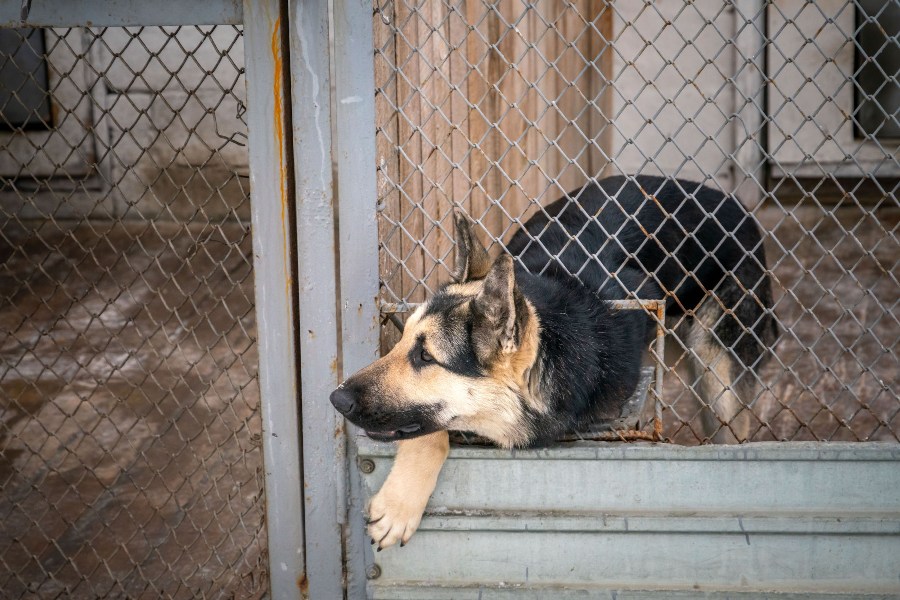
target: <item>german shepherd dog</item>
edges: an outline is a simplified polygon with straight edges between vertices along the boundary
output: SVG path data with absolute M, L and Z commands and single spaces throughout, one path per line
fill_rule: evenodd
M 379 549 L 398 543 L 405 544 L 416 530 L 449 449 L 448 430 L 471 431 L 508 449 L 545 445 L 611 408 L 621 406 L 635 390 L 642 361 L 656 325 L 642 310 L 614 310 L 606 301 L 625 298 L 666 299 L 667 321 L 679 322 L 677 332 L 687 350 L 691 385 L 705 407 L 704 429 L 715 442 L 745 441 L 750 429 L 748 405 L 756 396 L 759 369 L 777 335 L 760 231 L 737 199 L 693 182 L 647 176 L 616 176 L 574 191 L 535 214 L 511 239 L 507 252 L 492 261 L 465 217 L 455 214 L 456 252 L 453 279 L 408 318 L 401 340 L 388 354 L 344 381 L 331 395 L 331 402 L 344 416 L 378 441 L 400 441 L 395 461 L 385 484 L 370 502 L 368 532 Z

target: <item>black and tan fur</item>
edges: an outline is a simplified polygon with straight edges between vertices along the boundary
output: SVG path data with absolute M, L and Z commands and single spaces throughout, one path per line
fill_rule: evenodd
M 448 430 L 471 431 L 508 448 L 540 446 L 625 402 L 635 389 L 643 357 L 655 326 L 641 311 L 614 311 L 606 301 L 628 297 L 667 298 L 667 314 L 687 346 L 694 387 L 704 407 L 706 433 L 718 442 L 741 441 L 750 433 L 746 405 L 756 397 L 756 374 L 777 334 L 771 314 L 771 293 L 759 231 L 738 200 L 695 183 L 640 176 L 608 178 L 567 195 L 530 219 L 508 244 L 508 252 L 492 262 L 464 216 L 455 217 L 457 247 L 454 280 L 408 318 L 402 340 L 384 357 L 349 378 L 331 395 L 334 406 L 375 440 L 400 441 L 396 461 L 385 484 L 371 502 L 369 532 L 381 548 L 408 540 L 418 525 L 448 450 Z

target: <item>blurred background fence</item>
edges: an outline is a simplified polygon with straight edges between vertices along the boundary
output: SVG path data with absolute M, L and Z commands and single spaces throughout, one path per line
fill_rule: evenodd
M 268 589 L 251 244 L 242 31 L 239 25 L 162 27 L 0 28 L 0 467 L 0 586 L 5 597 L 258 597 Z

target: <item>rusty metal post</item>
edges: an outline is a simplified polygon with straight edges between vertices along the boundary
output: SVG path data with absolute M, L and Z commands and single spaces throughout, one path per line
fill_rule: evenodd
M 256 303 L 258 326 L 260 382 L 263 425 L 262 438 L 265 474 L 270 580 L 272 598 L 297 598 L 298 585 L 305 581 L 305 559 L 300 445 L 298 435 L 300 426 L 295 319 L 293 265 L 295 235 L 292 226 L 293 196 L 289 166 L 290 129 L 286 119 L 289 95 L 285 88 L 286 74 L 282 40 L 284 21 L 278 0 L 244 1 L 248 109 L 247 113 L 250 151 L 250 172 L 253 198 L 252 215 Z

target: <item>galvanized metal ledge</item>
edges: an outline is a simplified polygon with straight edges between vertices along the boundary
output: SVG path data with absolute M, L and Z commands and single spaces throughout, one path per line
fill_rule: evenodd
M 390 549 L 374 557 L 375 577 L 369 584 L 370 597 L 399 599 L 488 598 L 742 598 L 899 597 L 900 552 L 900 443 L 757 443 L 741 445 L 688 447 L 655 443 L 578 443 L 537 450 L 518 451 L 454 446 L 422 522 L 407 549 Z M 361 468 L 368 493 L 379 488 L 389 468 L 393 446 L 359 438 Z
M 451 447 L 449 459 L 514 460 L 590 460 L 733 461 L 900 461 L 900 444 L 891 442 L 760 442 L 737 445 L 682 446 L 673 444 L 638 442 L 631 443 L 611 442 L 572 442 L 534 450 L 515 450 L 457 445 Z M 391 457 L 397 452 L 393 444 L 373 441 L 361 434 L 357 439 L 359 455 L 376 458 Z
M 897 600 L 897 592 L 890 589 L 874 592 L 863 592 L 851 589 L 839 591 L 832 589 L 812 592 L 766 591 L 733 588 L 726 590 L 709 590 L 700 585 L 674 589 L 670 587 L 653 588 L 647 585 L 622 586 L 611 588 L 607 586 L 585 586 L 571 587 L 563 585 L 530 586 L 510 585 L 488 587 L 481 585 L 437 585 L 419 586 L 398 582 L 385 585 L 373 586 L 373 599 L 412 600 L 545 600 L 550 597 L 556 600 L 584 599 L 601 600 L 691 600 L 699 598 L 706 600 L 746 600 L 763 598 L 777 600 L 842 599 L 850 597 L 865 600 Z

